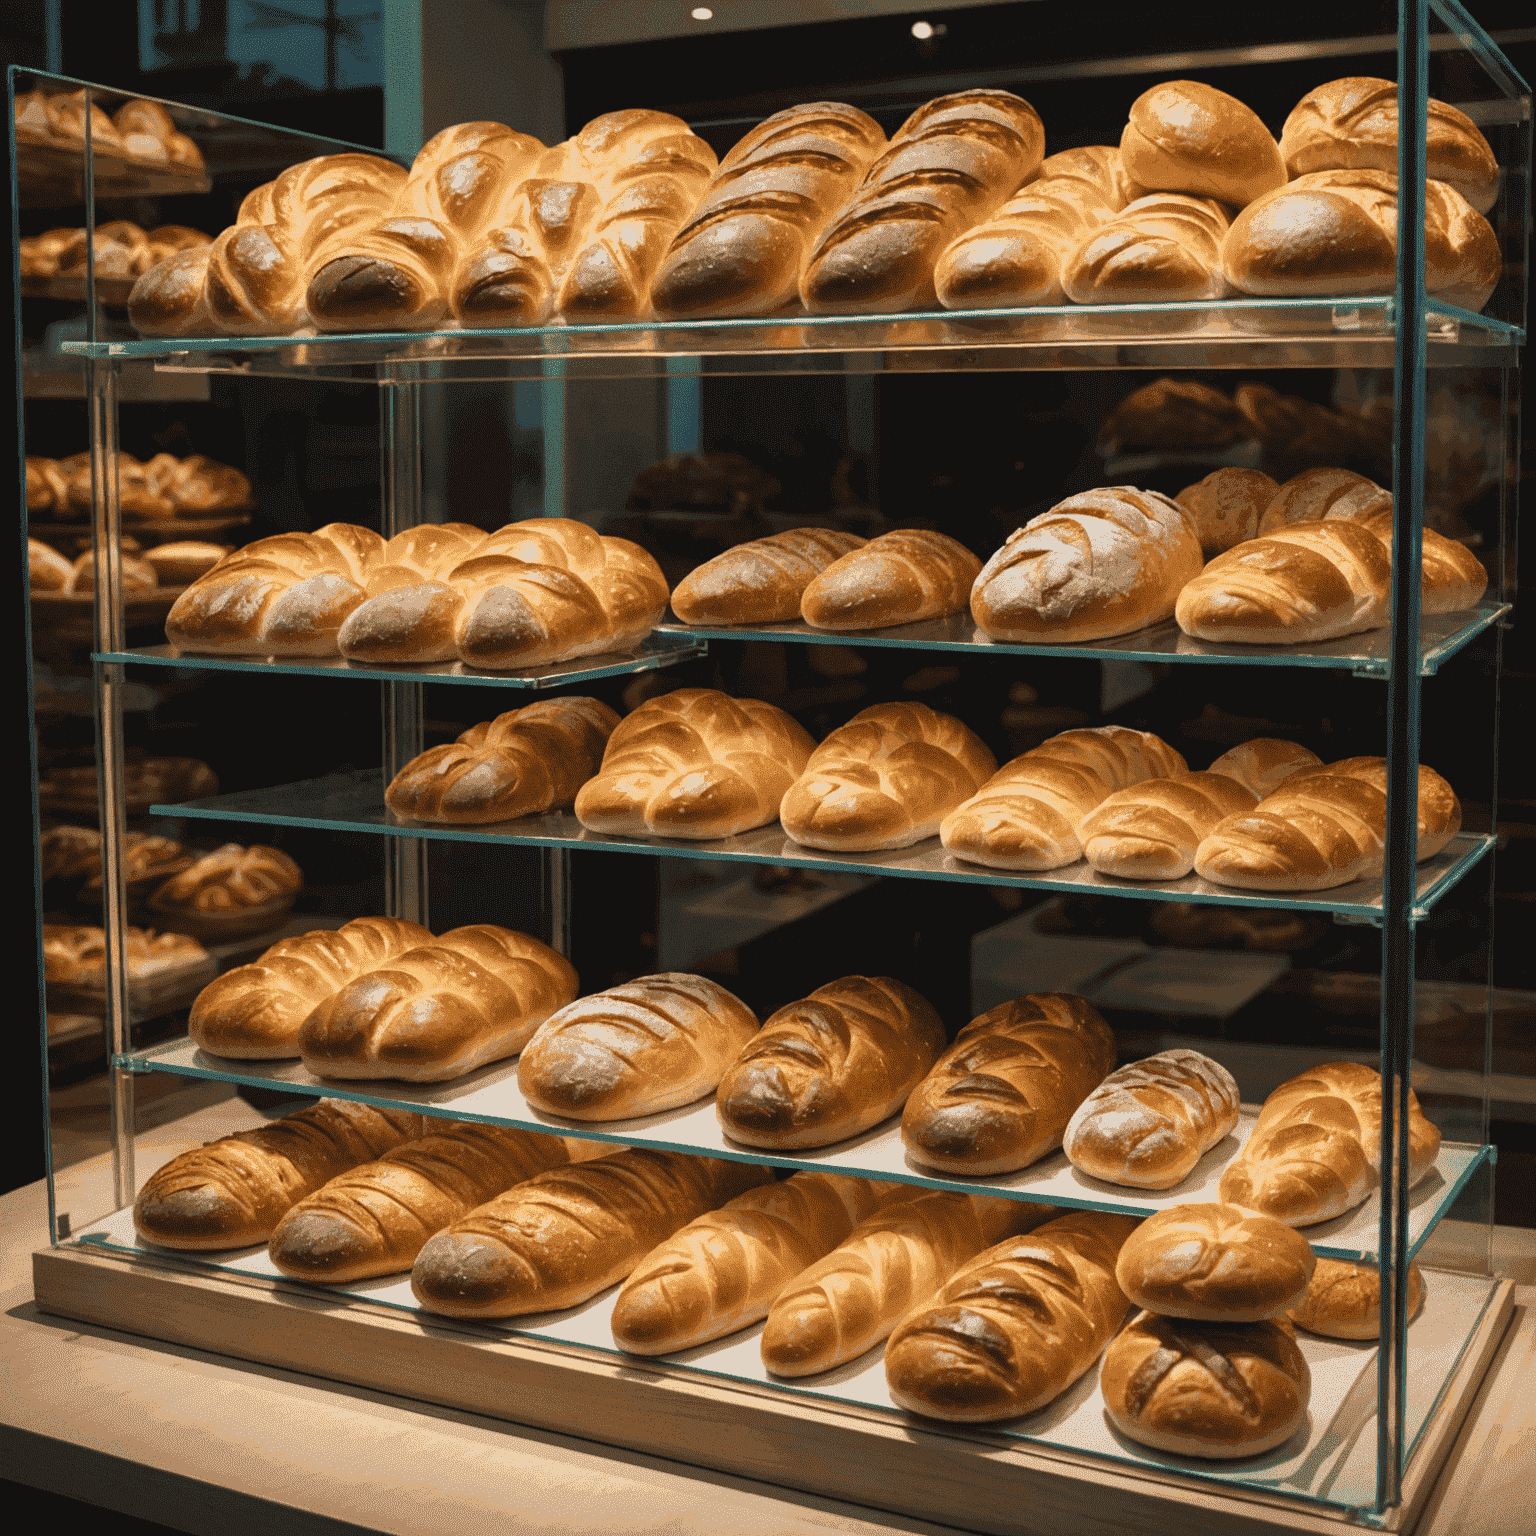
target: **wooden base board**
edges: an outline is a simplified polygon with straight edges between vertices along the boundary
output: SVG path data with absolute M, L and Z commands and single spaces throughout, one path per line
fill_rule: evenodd
M 500 1337 L 363 1303 L 341 1306 L 258 1279 L 236 1280 L 137 1257 L 64 1246 L 33 1254 L 35 1296 L 40 1309 L 72 1319 L 600 1442 L 998 1536 L 1032 1530 L 1067 1536 L 1178 1528 L 1182 1536 L 1261 1536 L 1282 1531 L 1334 1536 L 1360 1521 L 1345 1512 L 1248 1489 L 1220 1489 L 1180 1477 L 1027 1446 L 973 1428 L 955 1432 L 898 1420 L 886 1413 L 702 1378 L 658 1362 L 626 1362 L 533 1339 Z M 1404 1481 L 1403 1504 L 1379 1523 L 1385 1530 L 1410 1532 L 1512 1316 L 1513 1284 L 1499 1281 L 1483 1319 L 1428 1424 Z

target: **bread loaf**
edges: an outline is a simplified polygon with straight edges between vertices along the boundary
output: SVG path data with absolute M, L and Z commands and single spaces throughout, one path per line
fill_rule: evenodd
M 1044 129 L 1034 108 L 1017 96 L 1001 90 L 977 89 L 941 96 L 918 109 L 905 122 L 809 252 L 800 280 L 800 299 L 812 313 L 889 313 L 935 305 L 934 267 L 944 250 L 957 236 L 992 213 L 1040 168 L 1044 153 Z
M 758 1021 L 750 1009 L 729 991 L 704 977 L 681 973 L 658 973 L 627 982 L 568 1004 L 548 1018 L 527 1043 L 519 1062 L 518 1084 L 529 1103 L 545 1112 L 585 1121 L 606 1121 L 647 1115 L 694 1102 L 712 1093 L 731 1064 L 758 1032 Z
M 1286 1323 L 1270 1321 L 1251 1323 L 1194 1323 L 1140 1312 L 1108 1347 L 1101 1372 L 1101 1389 L 1109 1422 L 1126 1437 L 1156 1449 L 1194 1457 L 1227 1459 L 1251 1456 L 1285 1443 L 1306 1423 L 1311 1373 Z
M 487 1202 L 426 1241 L 412 1269 L 412 1289 L 419 1303 L 429 1311 L 463 1317 L 504 1317 L 573 1307 L 628 1276 L 647 1253 L 695 1218 L 751 1188 L 771 1181 L 771 1171 L 757 1166 L 649 1149 L 631 1149 L 538 1174 Z
M 829 735 L 810 756 L 799 777 L 784 795 L 779 814 L 788 837 L 804 846 L 844 852 L 905 848 L 935 834 L 946 815 L 977 792 L 996 766 L 986 746 L 958 720 L 918 704 L 889 703 L 871 706 Z
M 230 552 L 230 547 L 199 540 L 176 540 L 144 551 L 143 559 L 155 572 L 159 585 L 166 587 L 176 587 L 190 584 L 208 573 Z
M 50 546 L 28 537 L 29 587 L 32 591 L 66 592 L 72 589 L 75 573 L 73 564 Z
M 1204 559 L 1209 559 L 1257 536 L 1264 513 L 1275 497 L 1278 487 L 1271 477 L 1258 470 L 1225 465 L 1179 492 L 1176 499 L 1192 520 Z
M 1298 523 L 1319 521 L 1331 516 L 1357 520 L 1384 509 L 1390 513 L 1393 506 L 1392 495 L 1367 477 L 1346 469 L 1331 467 L 1316 467 L 1297 474 L 1278 487 L 1262 511 L 1257 533 L 1264 535 Z
M 1285 1313 L 1290 1321 L 1312 1333 L 1342 1339 L 1378 1339 L 1380 1332 L 1380 1272 L 1378 1267 L 1325 1258 L 1319 1258 L 1304 1296 Z M 1425 1281 L 1416 1263 L 1408 1265 L 1406 1311 L 1410 1323 L 1422 1309 L 1426 1293 Z
M 588 830 L 613 835 L 654 835 L 696 840 L 723 838 L 772 822 L 779 814 L 781 801 L 812 754 L 814 743 L 801 726 L 777 707 L 754 699 L 735 700 L 715 689 L 681 689 L 644 703 L 617 726 L 609 739 L 600 771 L 577 793 L 574 812 Z
M 1238 1085 L 1222 1064 L 1199 1052 L 1175 1047 L 1129 1064 L 1107 1075 L 1075 1109 L 1062 1137 L 1062 1148 L 1072 1165 L 1082 1174 L 1116 1185 L 1141 1189 L 1173 1188 L 1191 1173 L 1202 1156 L 1232 1132 L 1238 1121 L 1240 1102 Z
M 1467 546 L 1428 528 L 1422 528 L 1421 612 L 1426 615 L 1459 612 L 1476 605 L 1487 590 L 1488 571 Z M 1394 536 L 1394 515 L 1390 506 L 1353 519 L 1357 524 L 1377 537 L 1390 557 Z M 1332 511 L 1326 516 L 1335 519 L 1347 516 L 1344 512 Z
M 501 822 L 571 805 L 580 787 L 598 772 L 607 741 L 620 718 L 600 700 L 582 697 L 565 697 L 533 703 L 473 726 L 450 745 L 431 748 L 409 762 L 390 782 L 385 795 L 387 807 L 401 817 L 441 824 L 468 825 Z
M 233 938 L 270 929 L 282 921 L 304 885 L 303 874 L 297 863 L 282 850 L 262 845 L 241 846 L 230 842 L 202 856 L 157 888 L 150 896 L 149 907 L 171 927 L 206 938 Z
M 778 112 L 742 137 L 724 158 L 688 222 L 673 239 L 651 289 L 652 306 L 658 316 L 668 319 L 767 315 L 795 299 L 803 261 L 831 217 L 859 183 L 867 166 L 885 146 L 885 135 L 874 120 L 858 109 L 837 103 L 813 102 Z
M 738 545 L 691 571 L 671 593 L 672 609 L 685 624 L 775 624 L 800 618 L 802 597 L 808 585 L 842 557 L 865 546 L 866 541 L 854 535 L 834 530 L 803 527 Z
M 759 1148 L 801 1148 L 825 1146 L 854 1136 L 895 1114 L 944 1049 L 944 1024 L 927 1000 L 903 983 L 888 977 L 849 976 L 817 988 L 809 997 L 778 1009 L 755 1036 L 747 1040 L 720 1080 L 716 1103 L 721 1126 L 732 1140 Z
M 388 918 L 357 918 L 334 930 L 319 930 L 276 942 L 256 961 L 225 972 L 199 993 L 189 1015 L 188 1032 L 195 1044 L 211 1054 L 239 1059 L 273 1059 L 299 1056 L 299 1033 L 308 1014 L 348 984 L 431 939 L 430 931 L 413 922 Z
M 341 1079 L 396 1079 L 419 1082 L 443 1082 L 520 1051 L 543 1021 L 577 995 L 577 972 L 561 954 L 527 935 L 486 924 L 458 928 L 412 949 L 351 982 L 316 1007 L 302 1025 L 298 1044 L 305 1066 L 316 1075 Z
M 422 1117 L 416 1113 L 324 1098 L 312 1105 L 256 1129 L 239 1132 L 173 1158 L 146 1181 L 134 1205 L 134 1224 L 141 1239 L 162 1246 L 193 1251 L 246 1247 L 265 1242 L 286 1211 L 345 1170 L 373 1160 L 422 1133 Z
M 1148 780 L 1110 795 L 1083 819 L 1076 831 L 1086 859 L 1098 874 L 1133 880 L 1177 880 L 1193 870 L 1197 848 L 1225 817 L 1255 808 L 1259 797 L 1231 776 L 1208 772 L 1196 772 Z
M 900 529 L 847 552 L 818 573 L 804 588 L 798 613 L 815 628 L 841 631 L 882 628 L 935 618 L 964 609 L 981 564 L 967 548 L 942 533 L 920 529 Z
M 995 641 L 1075 644 L 1131 633 L 1172 617 L 1181 589 L 1201 572 L 1201 549 L 1193 522 L 1178 503 L 1161 494 L 1122 485 L 1074 494 L 1013 532 L 982 568 L 971 591 L 971 612 L 978 626 Z
M 1169 192 L 1154 192 L 1141 197 L 1075 244 L 1063 262 L 1062 283 L 1067 297 L 1078 304 L 1191 303 L 1220 298 L 1227 291 L 1220 257 L 1229 221 L 1222 205 L 1210 199 Z
M 1119 148 L 1128 174 L 1147 189 L 1191 194 L 1242 206 L 1285 184 L 1288 175 L 1279 147 L 1257 115 L 1235 97 L 1197 81 L 1165 81 L 1143 93 L 1132 105 Z
M 983 1252 L 950 1277 L 929 1302 L 903 1319 L 888 1342 L 884 1366 L 891 1398 L 898 1406 L 928 1417 L 961 1422 L 989 1422 L 1012 1418 L 1043 1408 L 1092 1367 L 1125 1318 L 1128 1306 L 1114 1276 L 1116 1254 L 1136 1225 L 1135 1218 L 1085 1211 L 1057 1217 L 1022 1236 L 1012 1237 Z
M 694 1347 L 749 1326 L 767 1315 L 772 1301 L 786 1283 L 848 1238 L 853 1230 L 900 1187 L 834 1174 L 801 1171 L 784 1181 L 761 1185 L 696 1218 L 644 1257 L 617 1295 L 612 1314 L 613 1337 L 620 1348 L 637 1355 L 658 1355 Z
M 957 1174 L 988 1175 L 1023 1168 L 1056 1150 L 1072 1114 L 1113 1067 L 1116 1049 L 1113 1035 L 1098 1012 L 1082 998 L 1067 993 L 1043 993 L 1016 998 L 983 1013 L 966 1025 L 908 1099 L 902 1118 L 902 1139 L 910 1159 L 923 1166 Z
M 408 1271 L 426 1239 L 507 1188 L 571 1160 L 561 1139 L 493 1125 L 428 1119 L 424 1135 L 337 1176 L 288 1210 L 273 1232 L 267 1248 L 272 1262 L 285 1275 L 314 1282 L 337 1284 Z
M 1116 725 L 1065 731 L 1001 767 L 973 796 L 945 818 L 940 834 L 944 848 L 967 861 L 1010 870 L 1043 871 L 1074 863 L 1083 855 L 1077 829 L 1082 820 L 1111 793 L 1143 781 L 1186 772 L 1185 759 L 1155 735 Z
M 1363 1202 L 1379 1182 L 1381 1147 L 1381 1078 L 1376 1071 L 1360 1063 L 1344 1062 L 1317 1066 L 1276 1088 L 1266 1100 L 1253 1131 L 1238 1158 L 1226 1167 L 1220 1182 L 1220 1199 L 1271 1217 L 1289 1226 L 1307 1226 L 1338 1216 Z M 1424 1117 L 1411 1088 L 1408 1094 L 1408 1183 L 1411 1188 L 1434 1167 L 1441 1139 L 1440 1131 Z
M 1315 754 L 1298 744 L 1271 738 L 1257 738 L 1230 749 L 1213 762 L 1209 772 L 1234 778 L 1262 800 L 1272 793 L 1293 774 L 1322 768 L 1323 764 Z
M 1325 83 L 1308 92 L 1286 118 L 1279 146 L 1291 179 L 1319 171 L 1368 169 L 1396 174 L 1398 167 L 1398 107 L 1396 83 L 1371 77 L 1347 77 Z M 1428 104 L 1427 177 L 1455 188 L 1477 212 L 1487 216 L 1497 199 L 1500 172 L 1491 147 L 1472 119 L 1454 107 L 1430 97 Z
M 1108 454 L 1125 447 L 1216 449 L 1226 447 L 1246 435 L 1246 422 L 1230 396 L 1196 379 L 1163 377 L 1133 391 L 1116 404 L 1105 419 L 1099 435 L 1102 451 Z
M 772 1300 L 761 1341 L 762 1360 L 770 1373 L 783 1377 L 799 1377 L 824 1372 L 858 1357 L 884 1339 L 905 1315 L 928 1299 L 957 1268 L 994 1243 L 1047 1221 L 1056 1213 L 1052 1208 L 1008 1199 L 924 1191 L 892 1199 L 859 1224 L 843 1243 L 788 1282 Z

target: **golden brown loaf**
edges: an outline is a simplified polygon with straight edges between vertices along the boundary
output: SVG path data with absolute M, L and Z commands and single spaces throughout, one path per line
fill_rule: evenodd
M 1181 80 L 1159 83 L 1134 101 L 1120 146 L 1127 173 L 1148 189 L 1188 193 L 1242 206 L 1286 183 L 1287 175 L 1280 149 L 1258 116 L 1235 97 L 1199 82 Z
M 995 768 L 995 759 L 983 743 L 959 720 L 919 704 L 890 703 L 871 706 L 831 733 L 814 751 L 780 805 L 780 817 L 788 837 L 804 846 L 839 851 L 867 851 L 908 847 L 935 834 L 947 814 L 975 794 Z
M 1195 379 L 1162 377 L 1131 392 L 1111 410 L 1101 429 L 1100 437 L 1105 450 L 1137 446 L 1159 448 L 1222 448 L 1245 435 L 1245 420 L 1229 395 Z
M 28 537 L 29 586 L 32 591 L 65 592 L 72 590 L 75 573 L 74 565 L 56 550 L 36 539 Z
M 1077 829 L 1083 818 L 1113 792 L 1152 779 L 1186 772 L 1185 759 L 1155 735 L 1118 725 L 1065 731 L 1001 767 L 973 796 L 945 818 L 940 834 L 945 849 L 969 861 L 1003 869 L 1045 871 L 1076 862 L 1083 855 Z
M 647 1115 L 694 1102 L 714 1092 L 726 1070 L 759 1031 L 753 1012 L 728 990 L 701 976 L 665 972 L 644 976 L 570 1003 L 548 1018 L 527 1043 L 519 1062 L 517 1082 L 528 1102 L 544 1112 L 586 1121 L 606 1121 Z
M 113 125 L 118 131 L 126 157 L 136 164 L 165 169 L 174 168 L 200 172 L 204 167 L 203 157 L 195 142 L 177 129 L 173 117 L 157 102 L 144 99 L 133 99 L 124 104 L 113 116 Z
M 902 1139 L 910 1159 L 924 1166 L 958 1174 L 989 1175 L 1026 1167 L 1059 1148 L 1064 1129 L 1078 1106 L 1114 1066 L 1116 1050 L 1113 1034 L 1097 1011 L 1082 998 L 1067 993 L 1042 993 L 1016 998 L 983 1013 L 966 1025 L 907 1100 L 902 1119 Z
M 1396 279 L 1397 177 L 1380 170 L 1328 170 L 1305 175 L 1247 207 L 1234 221 L 1222 249 L 1228 281 L 1245 293 L 1271 297 L 1317 297 L 1391 293 Z M 1496 235 L 1485 218 L 1452 187 L 1436 181 L 1426 182 L 1425 279 L 1429 297 L 1478 312 L 1488 302 L 1502 274 L 1503 262 Z
M 484 1124 L 427 1119 L 422 1137 L 405 1142 L 377 1160 L 345 1171 L 288 1210 L 269 1239 L 268 1252 L 277 1269 L 295 1278 L 334 1285 L 408 1270 L 427 1238 L 509 1187 L 571 1160 L 560 1138 Z
M 1194 1050 L 1174 1047 L 1110 1072 L 1077 1107 L 1063 1132 L 1062 1149 L 1073 1166 L 1087 1176 L 1130 1188 L 1169 1189 L 1184 1180 L 1205 1153 L 1222 1141 L 1237 1125 L 1240 1105 L 1239 1088 L 1229 1072 L 1212 1058 Z
M 800 280 L 801 299 L 811 313 L 887 313 L 935 305 L 934 266 L 948 245 L 965 230 L 988 216 L 1040 169 L 1044 153 L 1044 128 L 1030 104 L 1004 90 L 978 89 L 941 96 L 919 108 L 903 124 L 809 252 Z
M 1042 1409 L 1092 1367 L 1123 1321 L 1129 1307 L 1113 1273 L 1116 1254 L 1136 1225 L 1135 1218 L 1085 1211 L 1056 1217 L 1023 1236 L 1011 1237 L 975 1257 L 949 1279 L 926 1305 L 904 1317 L 885 1350 L 886 1378 L 892 1401 L 914 1413 L 957 1422 L 992 1422 Z
M 602 701 L 585 697 L 563 697 L 527 705 L 471 727 L 452 744 L 431 748 L 412 760 L 393 778 L 384 795 L 390 811 L 414 820 L 457 825 L 501 822 L 571 805 L 580 787 L 598 772 L 607 741 L 620 718 Z
M 577 972 L 563 956 L 539 941 L 516 931 L 485 924 L 458 928 L 389 960 L 384 966 L 360 976 L 315 1008 L 302 1025 L 298 1044 L 305 1066 L 317 1075 L 343 1079 L 396 1079 L 420 1082 L 443 1082 L 520 1051 L 542 1022 L 577 995 Z
M 807 998 L 779 1008 L 741 1049 L 718 1084 L 717 1113 L 727 1136 L 746 1145 L 771 1148 L 822 1147 L 852 1137 L 895 1114 L 943 1051 L 946 1032 L 932 1005 L 910 987 L 889 977 L 848 976 L 818 988 Z
M 119 556 L 120 577 L 124 591 L 129 593 L 153 590 L 159 583 L 155 567 L 123 550 Z M 90 549 L 77 556 L 70 569 L 70 577 L 67 590 L 73 593 L 86 593 L 95 591 L 95 556 Z
M 499 1195 L 427 1240 L 412 1268 L 412 1289 L 427 1310 L 454 1316 L 503 1317 L 573 1307 L 628 1276 L 644 1256 L 688 1222 L 773 1177 L 767 1168 L 651 1149 L 633 1149 L 543 1172 Z
M 212 1054 L 240 1059 L 269 1059 L 299 1056 L 299 1032 L 310 1012 L 352 981 L 432 939 L 426 927 L 399 918 L 356 918 L 336 930 L 318 930 L 272 944 L 257 961 L 225 972 L 201 991 L 192 1007 L 187 1029 L 198 1047 Z
M 958 1267 L 992 1244 L 1051 1219 L 1054 1208 L 1009 1199 L 923 1191 L 892 1199 L 861 1223 L 842 1244 L 787 1283 L 772 1301 L 761 1341 L 763 1365 L 776 1376 L 799 1377 L 828 1370 L 854 1359 L 880 1342 L 907 1313 L 927 1300 Z
M 303 886 L 303 872 L 291 857 L 279 849 L 260 845 L 244 846 L 230 843 L 204 855 L 160 886 L 150 897 L 149 907 L 169 925 L 200 936 L 232 938 L 274 927 L 283 920 Z
M 1285 1313 L 1288 1319 L 1307 1331 L 1327 1337 L 1350 1339 L 1376 1339 L 1380 1333 L 1380 1273 L 1378 1267 L 1320 1257 L 1305 1295 Z M 1426 1292 L 1424 1279 L 1417 1265 L 1409 1263 L 1407 1279 L 1407 1319 L 1411 1322 L 1422 1309 Z
M 347 1169 L 369 1162 L 422 1133 L 422 1117 L 415 1113 L 323 1098 L 312 1105 L 261 1127 L 229 1136 L 173 1158 L 146 1181 L 134 1206 L 135 1227 L 143 1239 L 162 1246 L 198 1250 L 237 1248 L 265 1242 L 283 1215 L 295 1204 Z
M 1236 779 L 1262 800 L 1272 793 L 1292 774 L 1322 768 L 1322 761 L 1313 752 L 1298 744 L 1272 738 L 1257 738 L 1230 749 L 1213 762 L 1209 771 Z
M 887 141 L 878 124 L 861 110 L 838 103 L 812 102 L 775 113 L 744 136 L 725 156 L 688 223 L 675 235 L 650 292 L 655 313 L 664 319 L 768 315 L 796 298 L 804 257 Z
M 1221 261 L 1222 243 L 1230 223 L 1223 206 L 1211 199 L 1170 192 L 1152 192 L 1138 199 L 1077 243 L 1063 261 L 1062 283 L 1067 297 L 1080 304 L 1154 303 L 1193 303 L 1222 297 L 1226 290 Z
M 1259 796 L 1232 777 L 1212 772 L 1194 772 L 1148 780 L 1110 795 L 1083 819 L 1076 831 L 1086 859 L 1098 874 L 1133 880 L 1177 880 L 1192 871 L 1198 846 L 1225 817 L 1256 807 Z
M 1393 81 L 1370 77 L 1347 77 L 1320 85 L 1306 94 L 1286 118 L 1279 145 L 1292 179 L 1317 171 L 1371 169 L 1396 174 L 1398 166 L 1398 89 Z M 1432 98 L 1428 101 L 1427 176 L 1454 187 L 1478 212 L 1487 215 L 1497 199 L 1499 171 L 1491 146 L 1473 121 L 1457 108 Z
M 1426 615 L 1456 612 L 1475 606 L 1488 588 L 1488 571 L 1467 546 L 1425 527 L 1421 531 L 1422 546 L 1421 611 Z M 1394 536 L 1393 510 L 1388 507 L 1354 519 L 1359 525 L 1376 536 L 1390 555 Z M 1328 517 L 1339 517 L 1346 514 L 1330 512 Z
M 738 545 L 693 570 L 675 587 L 670 600 L 678 617 L 688 624 L 760 624 L 792 621 L 800 617 L 802 597 L 808 585 L 836 561 L 865 546 L 866 541 L 855 535 L 834 530 L 803 527 Z
M 609 739 L 600 771 L 576 795 L 575 812 L 582 825 L 592 831 L 617 835 L 655 835 L 697 840 L 722 838 L 770 823 L 779 815 L 781 801 L 813 753 L 814 741 L 794 719 L 775 706 L 753 699 L 734 699 L 716 689 L 681 689 L 644 703 L 617 726 Z
M 993 640 L 1073 644 L 1130 633 L 1172 617 L 1181 589 L 1202 570 L 1201 546 L 1192 521 L 1178 503 L 1159 493 L 1123 486 L 1100 488 L 1072 495 L 1012 533 L 981 569 L 971 593 L 971 612 L 978 626 Z
M 1258 470 L 1225 465 L 1179 492 L 1176 499 L 1193 521 L 1203 557 L 1208 559 L 1258 535 L 1262 517 L 1279 489 L 1271 477 Z
M 43 924 L 42 932 L 45 981 L 104 992 L 106 981 L 107 951 L 105 933 L 99 926 Z M 128 926 L 124 936 L 125 962 L 130 980 L 153 980 L 171 973 L 185 979 L 212 968 L 212 960 L 197 939 L 178 933 L 159 933 Z
M 612 1334 L 619 1347 L 633 1354 L 656 1355 L 690 1348 L 748 1327 L 767 1315 L 772 1301 L 786 1283 L 848 1238 L 853 1229 L 899 1188 L 859 1178 L 803 1171 L 783 1181 L 756 1187 L 692 1221 L 645 1256 L 620 1290 L 612 1312 Z
M 799 614 L 815 628 L 841 631 L 880 628 L 935 618 L 964 609 L 982 563 L 966 548 L 941 532 L 902 528 L 845 553 L 812 578 L 802 592 Z
M 1175 1206 L 1155 1213 L 1141 1224 L 1122 1247 L 1116 1265 L 1116 1279 L 1132 1304 L 1163 1316 L 1200 1321 L 1253 1322 L 1281 1316 L 1305 1294 L 1316 1263 L 1310 1244 L 1285 1224 L 1233 1205 L 1205 1202 Z
M 1257 531 L 1260 536 L 1300 522 L 1316 522 L 1332 516 L 1356 521 L 1384 509 L 1390 513 L 1393 506 L 1392 495 L 1367 477 L 1346 469 L 1331 467 L 1316 467 L 1297 474 L 1278 487 L 1263 510 Z
M 1194 1323 L 1139 1312 L 1106 1350 L 1101 1373 L 1101 1390 L 1110 1424 L 1129 1438 L 1157 1449 L 1195 1457 L 1219 1459 L 1246 1457 L 1285 1443 L 1306 1423 L 1311 1381 L 1309 1369 L 1286 1323 L 1270 1321 L 1251 1323 Z
M 1361 1063 L 1343 1062 L 1320 1065 L 1282 1084 L 1268 1096 L 1247 1144 L 1224 1172 L 1220 1183 L 1220 1199 L 1262 1213 L 1289 1226 L 1308 1226 L 1342 1214 L 1363 1202 L 1379 1182 L 1382 1107 L 1380 1074 Z M 1434 1167 L 1441 1139 L 1441 1131 L 1424 1117 L 1412 1089 L 1408 1093 L 1408 1185 L 1414 1185 Z

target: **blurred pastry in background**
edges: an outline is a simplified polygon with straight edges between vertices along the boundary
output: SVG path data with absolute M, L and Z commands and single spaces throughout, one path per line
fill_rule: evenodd
M 263 931 L 283 921 L 303 885 L 303 872 L 294 860 L 279 849 L 262 845 L 242 846 L 231 842 L 203 856 L 158 888 L 148 904 L 168 928 L 206 938 L 230 938 Z

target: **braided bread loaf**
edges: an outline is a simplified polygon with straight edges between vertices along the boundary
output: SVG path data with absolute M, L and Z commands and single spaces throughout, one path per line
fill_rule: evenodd
M 1084 856 L 1097 873 L 1125 879 L 1174 881 L 1192 871 L 1198 846 L 1224 818 L 1256 807 L 1258 796 L 1234 778 L 1215 772 L 1195 772 L 1148 780 L 1110 795 L 1082 820 L 1076 831 Z
M 1120 145 L 1127 173 L 1147 188 L 1212 198 L 1241 207 L 1285 184 L 1287 172 L 1279 148 L 1257 114 L 1233 96 L 1198 81 L 1165 81 L 1144 92 L 1132 105 Z
M 1220 258 L 1229 220 L 1221 204 L 1209 198 L 1155 191 L 1137 199 L 1074 245 L 1062 263 L 1062 283 L 1066 296 L 1078 304 L 1190 303 L 1222 297 L 1227 289 Z
M 964 609 L 982 564 L 967 548 L 945 534 L 923 529 L 901 529 L 879 537 L 844 554 L 813 577 L 803 590 L 799 611 L 806 622 L 817 628 L 840 631 L 889 627 L 938 617 Z
M 795 529 L 735 546 L 690 572 L 671 593 L 672 609 L 685 624 L 760 624 L 792 621 L 800 617 L 803 594 L 809 584 L 842 557 L 865 546 L 866 541 L 850 533 L 814 528 Z

